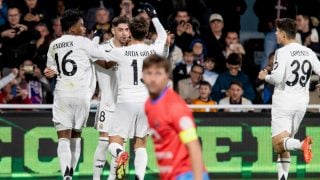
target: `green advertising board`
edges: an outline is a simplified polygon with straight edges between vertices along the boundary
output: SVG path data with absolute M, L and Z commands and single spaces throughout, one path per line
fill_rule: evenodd
M 205 113 L 203 114 L 195 114 L 196 120 L 198 126 L 197 130 L 202 144 L 204 162 L 211 177 L 228 177 L 248 179 L 252 178 L 269 177 L 276 177 L 276 155 L 272 149 L 270 126 L 270 113 Z M 56 132 L 52 125 L 50 112 L 14 112 L 0 115 L 0 179 L 58 179 L 60 176 L 58 162 L 56 155 L 57 139 Z M 91 179 L 92 173 L 92 162 L 98 138 L 98 132 L 92 127 L 94 114 L 91 114 L 87 128 L 83 130 L 82 153 L 74 179 Z M 306 165 L 300 152 L 296 152 L 292 153 L 290 175 L 300 178 L 307 177 L 319 177 L 320 173 L 320 151 L 313 151 L 313 160 L 310 164 Z M 314 141 L 313 149 L 320 149 L 320 131 L 319 114 L 308 114 L 302 124 L 297 137 L 301 139 L 307 134 L 312 136 Z M 158 179 L 158 171 L 153 150 L 153 145 L 151 139 L 148 142 L 147 148 L 149 159 L 146 179 Z M 134 175 L 133 160 L 134 156 L 131 156 L 129 166 L 129 174 Z M 106 177 L 108 173 L 109 164 L 107 164 L 103 175 Z M 127 148 L 130 152 L 130 141 Z

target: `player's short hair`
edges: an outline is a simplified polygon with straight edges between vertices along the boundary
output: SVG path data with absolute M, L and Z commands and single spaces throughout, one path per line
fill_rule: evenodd
M 227 57 L 226 62 L 231 65 L 241 65 L 241 62 L 242 60 L 240 55 L 236 53 L 232 53 Z
M 156 66 L 156 67 L 165 69 L 165 71 L 168 75 L 169 74 L 171 70 L 171 66 L 169 62 L 170 61 L 165 58 L 159 55 L 155 54 L 154 54 L 149 56 L 143 61 L 143 65 L 142 70 L 144 71 L 146 69 L 150 68 L 152 66 Z
M 237 81 L 233 81 L 229 84 L 229 88 L 227 89 L 230 89 L 232 85 L 236 85 L 240 87 L 242 90 L 243 88 L 243 86 L 241 82 Z
M 202 80 L 202 81 L 199 82 L 199 86 L 208 86 L 211 90 L 211 84 L 207 81 Z
M 116 27 L 120 24 L 128 24 L 129 26 L 130 21 L 127 17 L 121 16 L 117 17 L 116 17 L 112 20 L 111 24 L 112 22 L 112 27 Z
M 282 31 L 286 33 L 288 39 L 295 39 L 296 33 L 297 33 L 296 24 L 295 20 L 294 20 L 290 18 L 284 18 L 280 19 L 277 19 L 275 23 L 277 28 Z
M 64 32 L 66 32 L 81 19 L 83 19 L 83 15 L 81 11 L 77 9 L 69 9 L 65 11 L 60 20 L 63 33 Z
M 145 40 L 143 39 L 147 36 L 149 29 L 149 25 L 147 21 L 145 19 L 141 18 L 133 18 L 133 19 L 129 24 L 129 29 L 131 33 L 132 38 L 140 41 Z

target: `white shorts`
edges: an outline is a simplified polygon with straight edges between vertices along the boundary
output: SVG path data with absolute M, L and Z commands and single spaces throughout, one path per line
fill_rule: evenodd
M 271 113 L 272 117 L 271 126 L 272 137 L 273 137 L 285 131 L 289 132 L 290 136 L 290 137 L 294 137 L 294 136 L 298 131 L 300 125 L 302 121 L 306 111 L 283 110 L 276 109 L 272 109 Z
M 115 111 L 110 111 L 110 107 L 109 109 L 108 107 L 99 105 L 97 109 L 96 115 L 95 118 L 95 126 L 94 124 L 95 129 L 99 131 L 99 132 L 103 132 L 108 133 L 109 125 L 110 125 L 110 121 L 111 117 L 114 112 Z
M 114 114 L 112 116 L 111 121 L 109 127 L 109 136 L 119 136 L 125 139 L 129 138 L 138 137 L 142 138 L 148 135 L 148 125 L 147 118 L 144 111 L 144 103 L 133 103 L 129 102 L 127 103 L 117 103 L 116 106 Z
M 90 107 L 90 99 L 87 97 L 80 98 L 72 97 L 60 97 L 57 95 L 55 95 L 54 99 L 53 110 L 52 108 L 53 114 L 53 120 L 56 130 L 58 131 L 70 129 L 73 129 L 77 131 L 81 131 L 82 128 L 86 126 L 86 123 L 89 115 Z

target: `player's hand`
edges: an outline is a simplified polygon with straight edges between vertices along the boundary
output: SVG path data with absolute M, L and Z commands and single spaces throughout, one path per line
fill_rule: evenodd
M 263 80 L 265 80 L 265 78 L 268 74 L 268 71 L 265 69 L 264 69 L 259 72 L 258 79 Z
M 46 69 L 45 67 L 44 74 L 47 78 L 51 78 L 55 77 L 57 73 L 56 74 L 56 70 L 55 72 L 54 70 L 47 67 Z
M 144 9 L 146 13 L 147 13 L 150 18 L 152 18 L 157 17 L 157 13 L 154 7 L 154 6 L 149 3 L 144 3 Z

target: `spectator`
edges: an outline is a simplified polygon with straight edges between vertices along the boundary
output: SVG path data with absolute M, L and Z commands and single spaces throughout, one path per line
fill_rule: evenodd
M 209 19 L 209 25 L 210 29 L 202 36 L 206 43 L 208 52 L 208 56 L 212 57 L 217 60 L 225 59 L 222 52 L 225 47 L 225 33 L 223 32 L 224 24 L 222 16 L 219 14 L 211 14 L 210 18 Z
M 234 31 L 228 31 L 226 35 L 225 44 L 226 42 L 225 50 L 223 52 L 226 59 L 230 54 L 235 53 L 239 55 L 244 55 L 245 53 L 245 51 L 243 47 L 240 43 L 240 41 L 238 33 Z
M 52 40 L 52 38 L 50 34 L 49 33 L 48 27 L 44 24 L 41 23 L 37 25 L 36 24 L 35 29 L 40 33 L 40 37 L 36 42 L 36 49 L 35 54 L 33 58 L 34 60 L 34 62 L 40 69 L 42 73 L 44 69 L 45 69 L 47 60 L 47 52 L 49 48 L 50 43 Z
M 183 54 L 181 48 L 176 45 L 175 42 L 175 35 L 172 33 L 170 33 L 169 36 L 170 40 L 169 51 L 168 61 L 169 60 L 171 64 L 172 70 L 176 68 L 177 63 L 183 59 Z
M 20 23 L 21 14 L 18 8 L 14 7 L 8 8 L 8 23 L 0 28 L 2 44 L 1 50 L 2 54 L 2 58 L 1 62 L 3 67 L 7 67 L 11 68 L 14 67 L 18 68 L 21 64 L 23 60 L 31 58 L 34 54 L 36 48 L 35 41 L 39 38 L 40 34 L 33 29 L 29 29 L 26 25 Z
M 92 31 L 99 31 L 99 33 L 101 33 L 105 32 L 110 31 L 111 27 L 110 20 L 110 14 L 109 10 L 103 7 L 102 8 L 98 8 L 96 11 L 96 15 L 95 24 L 92 28 Z
M 198 64 L 203 65 L 204 63 L 204 59 L 206 55 L 206 48 L 205 44 L 202 39 L 194 39 L 191 43 L 189 49 L 191 49 L 194 57 L 194 61 Z
M 217 66 L 215 70 L 219 73 L 221 73 L 227 70 L 226 63 L 226 59 L 231 53 L 244 54 L 244 49 L 240 43 L 239 36 L 237 32 L 233 31 L 228 31 L 226 34 L 225 41 L 224 39 L 225 43 L 224 49 L 220 52 L 218 52 L 222 54 L 218 55 L 215 55 L 221 59 L 216 59 L 216 66 Z M 242 59 L 241 62 L 242 64 Z
M 56 13 L 55 17 L 59 17 L 63 15 L 62 14 L 65 12 L 66 8 L 65 0 L 57 0 L 56 3 L 56 7 L 55 12 L 56 10 L 55 14 Z
M 211 88 L 212 88 L 209 82 L 205 81 L 201 81 L 199 84 L 199 92 L 200 96 L 196 99 L 192 101 L 194 102 L 191 104 L 200 105 L 213 105 L 217 103 L 211 99 L 210 96 L 211 92 Z M 198 109 L 193 109 L 193 112 L 206 112 L 206 110 L 205 108 L 202 108 Z M 217 109 L 210 109 L 210 112 L 217 112 Z
M 250 105 L 253 103 L 248 99 L 243 97 L 243 87 L 241 83 L 236 81 L 234 81 L 230 83 L 230 87 L 228 89 L 228 96 L 224 98 L 219 101 L 219 105 L 231 105 L 233 104 Z M 229 109 L 224 109 L 225 112 L 243 112 L 254 111 L 251 109 L 247 109 L 231 108 L 227 108 Z
M 173 27 L 173 32 L 175 32 L 176 43 L 183 51 L 189 49 L 189 46 L 194 39 L 200 38 L 200 35 L 198 31 L 199 26 L 199 22 L 195 19 L 190 18 L 190 17 L 187 11 L 185 10 L 178 10 L 176 13 L 175 19 Z
M 0 1 L 0 26 L 4 25 L 5 23 L 6 25 L 7 19 L 7 15 L 8 7 L 5 1 L 1 0 Z
M 205 70 L 203 76 L 203 80 L 208 82 L 211 86 L 212 87 L 215 83 L 219 75 L 217 75 L 219 74 L 213 71 L 215 64 L 215 62 L 213 58 L 212 57 L 208 57 L 206 58 L 205 59 L 204 64 L 204 68 Z
M 214 1 L 210 0 L 206 0 L 207 6 L 211 9 L 213 13 L 216 13 L 221 14 L 224 19 L 225 29 L 227 31 L 235 31 L 239 33 L 240 29 L 241 29 L 240 22 L 240 16 L 246 11 L 247 7 L 246 1 L 244 0 L 218 0 Z
M 27 89 L 22 89 L 18 86 L 13 83 L 15 82 L 10 82 L 10 83 L 4 86 L 0 93 L 0 104 L 31 104 L 31 101 L 28 95 Z
M 54 40 L 62 36 L 63 32 L 62 34 L 62 29 L 60 21 L 60 17 L 57 17 L 53 19 L 52 24 L 53 25 L 52 28 L 53 29 L 52 40 Z
M 233 53 L 228 56 L 226 65 L 228 69 L 227 71 L 219 75 L 213 87 L 211 98 L 218 102 L 223 98 L 227 96 L 227 90 L 230 86 L 231 82 L 236 81 L 240 82 L 243 86 L 244 87 L 244 91 L 243 96 L 251 100 L 251 101 L 255 99 L 255 92 L 251 84 L 247 75 L 240 71 L 241 65 L 241 56 L 240 58 L 238 54 Z
M 191 69 L 190 76 L 189 78 L 183 79 L 178 82 L 178 92 L 181 97 L 185 100 L 187 104 L 191 104 L 193 100 L 199 97 L 199 84 L 202 79 L 202 76 L 204 72 L 204 68 L 200 65 L 196 64 L 194 64 Z
M 21 66 L 20 67 L 19 71 L 19 75 L 17 79 L 19 87 L 23 89 L 27 90 L 28 97 L 31 101 L 32 104 L 39 104 L 43 103 L 47 101 L 46 97 L 50 97 L 49 96 L 51 92 L 51 88 L 50 84 L 46 78 L 47 77 L 43 76 L 41 70 L 30 60 L 25 60 Z
M 191 50 L 187 50 L 183 52 L 183 60 L 177 64 L 175 68 L 173 70 L 173 76 L 174 86 L 175 90 L 177 88 L 177 84 L 179 80 L 184 79 L 190 76 L 189 75 L 189 74 L 194 63 L 194 57 Z
M 298 14 L 296 17 L 296 22 L 298 33 L 297 31 L 296 37 L 296 41 L 308 47 L 314 51 L 319 54 L 320 52 L 319 33 L 317 29 L 312 27 L 312 24 L 309 16 L 305 14 Z
M 133 17 L 133 9 L 135 5 L 134 4 L 132 0 L 121 0 L 120 5 L 120 15 L 118 16 L 124 16 L 130 19 L 134 18 Z
M 249 76 L 251 82 L 255 82 L 257 74 L 259 70 L 258 68 L 256 71 L 256 67 L 254 62 L 252 58 L 251 59 L 247 56 L 245 51 L 244 48 L 240 42 L 239 34 L 237 32 L 233 31 L 228 31 L 226 37 L 226 46 L 224 51 L 223 51 L 225 58 L 228 58 L 229 55 L 233 53 L 237 53 L 241 60 L 241 71 L 245 73 Z
M 47 15 L 46 11 L 42 6 L 41 8 L 40 4 L 38 0 L 24 0 L 25 2 L 25 6 L 23 6 L 22 11 L 23 23 L 28 26 L 28 28 L 32 29 L 38 24 L 41 22 L 42 23 L 48 24 L 49 23 L 47 19 L 48 18 Z
M 16 78 L 19 72 L 19 70 L 15 68 L 11 70 L 12 72 L 8 75 L 6 75 L 9 69 L 5 69 L 4 68 L 3 73 L 5 76 L 1 81 L 2 82 L 1 85 L 0 100 L 0 104 L 31 104 L 31 100 L 28 96 L 28 92 L 27 89 L 23 88 L 21 88 L 17 82 Z

